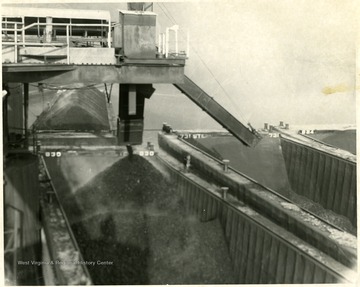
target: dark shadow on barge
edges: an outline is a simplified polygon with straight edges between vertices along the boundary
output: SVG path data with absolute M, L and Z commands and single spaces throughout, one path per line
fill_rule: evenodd
M 126 157 L 114 162 L 114 158 L 107 158 L 94 155 L 93 157 L 64 156 L 59 159 L 47 159 L 47 165 L 62 204 L 67 215 L 85 261 L 94 262 L 94 265 L 87 265 L 94 284 L 225 284 L 236 283 L 232 264 L 222 228 L 218 219 L 202 222 L 187 212 L 178 190 L 167 181 L 147 160 L 138 156 Z M 95 177 L 92 169 L 97 169 Z

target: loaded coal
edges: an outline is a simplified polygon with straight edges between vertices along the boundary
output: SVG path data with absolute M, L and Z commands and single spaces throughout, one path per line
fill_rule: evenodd
M 352 225 L 349 219 L 330 210 L 326 209 L 320 204 L 298 194 L 291 188 L 282 152 L 280 148 L 280 139 L 276 138 L 264 137 L 255 148 L 250 149 L 241 144 L 237 139 L 231 136 L 212 136 L 212 137 L 193 139 L 187 139 L 188 142 L 216 158 L 221 160 L 226 159 L 230 159 L 230 164 L 235 170 L 239 171 L 267 187 L 272 189 L 291 200 L 299 206 L 311 212 L 346 231 L 351 233 L 356 234 L 356 227 Z M 350 151 L 355 149 L 355 131 L 349 130 L 343 131 L 321 133 L 312 136 L 332 144 L 340 146 L 347 146 Z
M 72 225 L 72 229 L 74 233 L 85 261 L 96 263 L 88 266 L 94 284 L 220 284 L 235 283 L 234 272 L 221 226 L 218 219 L 206 222 L 201 222 L 187 211 L 179 191 L 170 183 L 145 159 L 136 155 L 119 160 L 96 176 L 84 186 L 75 192 L 71 197 L 67 196 L 63 200 L 63 206 Z
M 350 152 L 354 154 L 356 154 L 356 130 L 352 129 L 348 129 L 350 130 L 346 130 L 324 131 L 318 131 L 314 134 L 310 134 L 309 136 L 315 139 L 317 139 L 325 143 L 330 145 Z

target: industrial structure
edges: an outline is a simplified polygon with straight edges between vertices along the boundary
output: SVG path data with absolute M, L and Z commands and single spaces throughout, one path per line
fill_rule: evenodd
M 46 158 L 59 158 L 64 154 L 109 152 L 115 157 L 134 154 L 134 146 L 141 145 L 143 141 L 145 103 L 155 91 L 152 85 L 157 83 L 172 84 L 218 122 L 245 146 L 254 147 L 261 139 L 261 135 L 247 123 L 241 123 L 209 95 L 183 73 L 188 54 L 188 47 L 178 47 L 178 26 L 169 27 L 156 36 L 156 17 L 151 4 L 129 4 L 129 10 L 119 10 L 117 22 L 112 22 L 108 11 L 27 8 L 4 6 L 2 10 L 2 54 L 3 96 L 4 231 L 6 278 L 16 284 L 27 284 L 91 285 L 93 281 L 86 265 L 78 264 L 71 267 L 60 264 L 49 266 L 30 265 L 28 261 L 47 262 L 86 261 L 82 254 L 63 207 L 47 165 Z M 298 207 L 292 202 L 244 175 L 229 168 L 226 161 L 220 162 L 183 140 L 182 133 L 175 133 L 170 126 L 165 124 L 158 140 L 161 151 L 155 153 L 152 143 L 148 144 L 148 153 L 156 154 L 157 165 L 166 170 L 179 187 L 189 210 L 205 222 L 216 218 L 220 220 L 238 283 L 318 283 L 351 282 L 354 275 L 352 268 L 356 259 L 356 237 Z M 331 151 L 332 164 L 323 168 L 337 171 L 337 182 L 331 190 L 336 198 L 348 193 L 349 201 L 336 206 L 336 200 L 325 208 L 331 208 L 349 218 L 356 227 L 356 196 L 355 191 L 356 161 L 352 158 L 345 161 Z M 29 126 L 29 99 L 34 86 L 39 94 L 48 89 L 61 90 L 61 95 Z M 292 181 L 297 182 L 295 169 L 305 169 L 294 166 L 292 150 L 289 146 L 290 139 L 283 135 L 282 145 Z M 119 97 L 118 116 L 113 113 L 111 97 Z M 302 155 L 313 163 L 304 163 L 315 167 L 314 153 L 302 151 Z M 309 170 L 310 182 L 301 180 L 307 186 L 300 189 L 306 192 L 314 180 Z M 119 95 L 112 95 L 111 91 L 114 84 L 119 85 Z M 98 84 L 105 85 L 105 94 L 93 87 Z M 183 159 L 188 157 L 187 170 L 183 169 Z M 322 189 L 321 201 L 330 196 Z M 340 183 L 343 171 L 347 175 Z

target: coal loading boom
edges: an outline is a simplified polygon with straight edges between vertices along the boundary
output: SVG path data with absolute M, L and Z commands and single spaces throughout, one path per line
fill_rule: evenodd
M 189 78 L 184 74 L 184 83 L 174 84 L 175 88 L 176 87 L 195 103 L 231 133 L 246 146 L 255 146 L 261 138 L 261 135 L 254 129 L 250 126 L 246 126 L 238 120 L 219 104 L 209 95 L 197 85 Z

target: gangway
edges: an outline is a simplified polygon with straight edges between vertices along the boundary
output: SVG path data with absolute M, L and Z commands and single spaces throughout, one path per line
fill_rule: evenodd
M 184 82 L 180 84 L 177 83 L 173 85 L 178 89 L 219 123 L 244 144 L 247 146 L 255 146 L 261 138 L 260 134 L 250 126 L 248 127 L 239 121 L 209 95 L 201 88 L 197 85 L 188 77 L 184 74 Z

